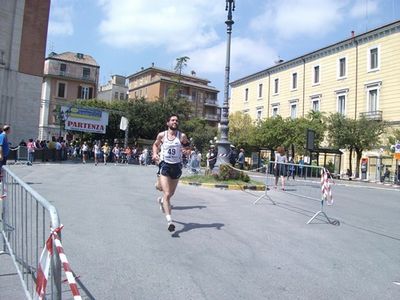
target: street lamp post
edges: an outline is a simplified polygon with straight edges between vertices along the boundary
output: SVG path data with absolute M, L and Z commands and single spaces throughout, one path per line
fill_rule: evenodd
M 62 123 L 64 119 L 64 113 L 60 108 L 59 115 L 59 138 L 61 138 L 62 130 Z
M 232 13 L 235 9 L 235 0 L 226 0 L 226 5 L 225 10 L 228 11 L 227 19 L 225 22 L 227 26 L 227 37 L 226 60 L 225 74 L 224 93 L 224 100 L 222 110 L 220 125 L 220 139 L 217 143 L 218 148 L 218 152 L 217 167 L 221 164 L 228 164 L 229 160 L 228 156 L 230 149 L 230 143 L 228 139 L 228 135 L 229 129 L 228 125 L 229 123 L 229 86 L 230 64 L 230 57 L 231 39 L 232 25 L 235 23 L 232 19 Z

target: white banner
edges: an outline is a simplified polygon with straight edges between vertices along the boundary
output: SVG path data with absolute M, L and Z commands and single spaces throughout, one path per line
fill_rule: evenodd
M 109 115 L 108 112 L 102 111 L 97 109 L 87 108 L 81 108 L 62 106 L 61 109 L 64 115 L 65 127 L 66 130 L 80 131 L 84 132 L 95 133 L 100 133 L 104 134 L 106 131 L 106 127 L 108 124 L 108 119 Z
M 128 127 L 129 122 L 127 118 L 125 117 L 121 117 L 120 125 L 120 129 L 126 131 Z

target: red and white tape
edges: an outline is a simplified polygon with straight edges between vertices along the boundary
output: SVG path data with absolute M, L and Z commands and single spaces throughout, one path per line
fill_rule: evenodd
M 333 199 L 332 195 L 331 184 L 329 181 L 329 176 L 330 174 L 328 170 L 327 169 L 323 169 L 321 172 L 321 191 L 323 199 L 327 202 L 328 205 L 332 205 L 333 203 Z
M 58 232 L 60 232 L 63 227 L 61 224 L 61 226 L 53 230 L 50 235 L 46 243 L 41 255 L 38 267 L 36 289 L 36 293 L 34 297 L 35 300 L 40 299 L 44 299 L 46 292 L 46 287 L 48 279 L 51 257 L 54 253 L 53 248 L 53 240 L 56 247 L 56 250 L 59 255 L 62 265 L 73 296 L 73 300 L 82 300 L 74 277 L 68 261 L 64 252 Z

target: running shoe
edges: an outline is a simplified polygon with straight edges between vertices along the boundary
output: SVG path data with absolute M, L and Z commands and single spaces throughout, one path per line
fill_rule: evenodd
M 163 201 L 161 197 L 159 197 L 158 196 L 157 201 L 160 207 L 160 210 L 163 212 L 161 213 L 165 213 L 165 211 L 163 205 Z
M 175 226 L 171 220 L 169 223 L 168 221 L 168 231 L 172 232 L 175 231 Z

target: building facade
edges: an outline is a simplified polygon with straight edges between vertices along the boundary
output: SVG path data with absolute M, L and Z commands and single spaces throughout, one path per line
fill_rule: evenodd
M 181 96 L 186 98 L 192 105 L 193 109 L 193 117 L 205 118 L 211 126 L 217 126 L 220 119 L 220 109 L 218 105 L 217 96 L 219 92 L 215 87 L 208 85 L 210 81 L 196 76 L 195 71 L 190 75 L 180 75 L 172 71 L 166 70 L 152 66 L 129 76 L 128 77 L 129 98 L 135 99 L 143 97 L 149 101 L 153 101 L 167 97 L 169 89 L 179 82 L 181 92 Z
M 6 124 L 10 124 L 12 128 L 12 133 L 9 137 L 10 142 L 14 145 L 19 143 L 23 139 L 36 138 L 39 121 L 39 111 L 42 79 L 46 45 L 50 5 L 50 0 L 33 0 L 29 1 L 21 0 L 15 0 L 13 1 L 2 1 L 0 12 L 0 125 Z
M 106 85 L 101 85 L 98 92 L 97 99 L 102 100 L 107 102 L 116 101 L 120 101 L 127 100 L 128 98 L 128 87 L 126 83 L 126 77 L 119 75 L 112 75 L 111 80 L 108 81 Z
M 44 73 L 42 87 L 40 111 L 39 136 L 39 140 L 48 140 L 54 137 L 64 136 L 63 123 L 64 116 L 60 112 L 60 106 L 67 106 L 71 104 L 77 99 L 92 99 L 97 97 L 98 84 L 99 78 L 99 66 L 95 60 L 90 55 L 79 53 L 67 52 L 60 54 L 52 53 L 45 59 L 44 68 Z
M 230 107 L 231 112 L 241 111 L 247 113 L 254 119 L 272 117 L 276 115 L 293 118 L 306 116 L 310 111 L 320 111 L 329 114 L 338 112 L 348 117 L 358 119 L 361 115 L 375 121 L 385 120 L 395 127 L 400 126 L 400 103 L 398 97 L 400 93 L 400 20 L 359 35 L 353 35 L 345 40 L 285 62 L 280 63 L 267 69 L 231 82 L 232 90 L 231 94 Z M 383 155 L 373 151 L 365 155 L 377 156 Z M 347 162 L 346 155 L 342 161 Z

